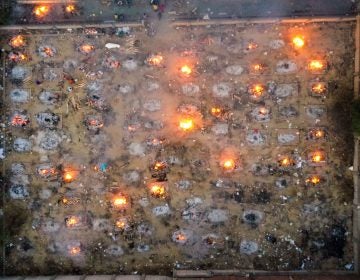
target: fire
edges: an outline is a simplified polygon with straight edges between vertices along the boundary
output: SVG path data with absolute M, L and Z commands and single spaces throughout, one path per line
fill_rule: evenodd
M 293 164 L 293 160 L 290 157 L 286 156 L 282 158 L 279 161 L 279 165 L 282 167 L 287 167 Z
M 216 117 L 220 117 L 222 113 L 223 110 L 221 108 L 217 107 L 212 107 L 211 110 L 211 114 Z
M 189 131 L 194 128 L 194 123 L 192 119 L 188 118 L 183 118 L 185 119 L 181 119 L 179 123 L 179 128 L 184 131 Z
M 184 65 L 180 68 L 180 72 L 185 76 L 190 76 L 190 75 L 192 72 L 191 66 L 190 68 L 188 65 Z
M 311 88 L 312 92 L 315 94 L 324 94 L 326 90 L 326 87 L 324 83 L 318 82 L 319 83 L 314 83 Z
M 315 176 L 312 176 L 306 179 L 306 183 L 310 183 L 314 185 L 316 185 L 320 183 L 321 181 L 320 177 L 313 175 Z
M 87 54 L 92 52 L 95 48 L 93 45 L 88 44 L 84 44 L 80 46 L 80 51 Z
M 38 170 L 40 176 L 43 177 L 49 177 L 56 174 L 57 172 L 55 168 L 51 167 L 47 168 L 43 168 Z
M 68 13 L 72 13 L 75 12 L 76 9 L 75 6 L 76 5 L 70 4 L 65 7 L 65 11 Z
M 259 114 L 264 115 L 268 114 L 269 111 L 267 111 L 269 110 L 264 107 L 261 107 L 259 110 Z
M 73 227 L 79 224 L 79 218 L 75 216 L 71 216 L 67 218 L 65 222 L 67 227 Z
M 25 40 L 23 36 L 22 35 L 18 35 L 13 37 L 12 37 L 9 43 L 9 45 L 13 47 L 14 48 L 22 47 L 25 46 Z
M 70 246 L 69 253 L 72 255 L 78 255 L 81 251 L 81 250 L 80 246 L 72 246 L 71 248 Z
M 315 152 L 311 157 L 311 161 L 315 163 L 318 163 L 324 161 L 324 157 L 323 153 L 319 152 Z
M 124 219 L 119 219 L 115 222 L 115 226 L 120 229 L 124 229 L 127 225 L 126 220 Z
M 264 68 L 265 67 L 261 64 L 256 64 L 252 65 L 252 70 L 255 72 L 261 72 Z
M 150 56 L 147 60 L 147 62 L 149 65 L 156 66 L 160 66 L 163 62 L 164 59 L 163 56 L 159 55 L 154 55 Z
M 253 50 L 257 48 L 258 46 L 259 45 L 254 42 L 249 42 L 247 46 L 246 50 Z
M 265 89 L 263 85 L 259 84 L 254 84 L 256 85 L 252 85 L 249 90 L 250 94 L 255 98 L 259 98 L 260 97 L 263 95 Z
M 230 171 L 234 170 L 236 167 L 236 163 L 234 159 L 226 159 L 221 162 L 221 165 L 225 170 Z
M 305 44 L 305 43 L 304 39 L 300 36 L 297 36 L 293 38 L 292 42 L 295 48 L 302 48 Z
M 159 171 L 164 170 L 167 166 L 165 162 L 156 162 L 153 167 L 153 168 L 155 171 Z
M 186 241 L 187 239 L 185 235 L 180 233 L 177 235 L 176 236 L 176 240 L 182 242 Z
M 14 126 L 18 127 L 21 126 L 25 126 L 30 123 L 29 119 L 23 117 L 23 116 L 17 114 L 12 118 L 11 123 L 11 125 Z
M 165 188 L 164 186 L 158 183 L 154 183 L 150 185 L 150 189 L 151 195 L 157 198 L 161 198 L 165 196 L 166 193 Z
M 324 69 L 324 63 L 320 60 L 311 60 L 308 65 L 308 68 L 313 71 L 316 71 Z
M 45 5 L 41 5 L 39 6 L 35 6 L 34 10 L 33 11 L 33 12 L 36 16 L 40 18 L 44 17 L 49 13 L 50 9 L 50 7 Z
M 64 168 L 63 173 L 63 180 L 65 183 L 69 183 L 75 180 L 79 172 L 76 170 L 69 167 L 65 167 L 67 168 Z
M 114 197 L 112 202 L 114 207 L 117 208 L 123 208 L 127 205 L 128 201 L 126 197 L 123 195 L 120 194 Z
M 47 47 L 46 48 L 45 46 L 44 51 L 49 57 L 52 57 L 54 55 L 52 49 Z

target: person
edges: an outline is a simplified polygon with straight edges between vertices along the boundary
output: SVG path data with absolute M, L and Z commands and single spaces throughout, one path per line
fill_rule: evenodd
M 152 8 L 154 11 L 158 11 L 160 3 L 160 0 L 150 0 L 150 4 Z

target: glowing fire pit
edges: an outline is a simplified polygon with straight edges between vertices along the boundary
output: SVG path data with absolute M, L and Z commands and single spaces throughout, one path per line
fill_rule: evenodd
M 68 247 L 68 251 L 71 256 L 76 256 L 80 254 L 81 252 L 81 246 L 79 246 L 73 245 L 75 246 L 70 246 Z
M 76 12 L 76 8 L 75 5 L 71 4 L 70 4 L 66 6 L 65 9 L 66 13 L 72 14 Z
M 324 183 L 325 181 L 321 176 L 317 175 L 311 175 L 305 179 L 305 184 L 308 186 L 314 186 L 319 185 Z
M 250 68 L 250 72 L 251 74 L 255 74 L 257 75 L 265 73 L 267 69 L 267 66 L 264 64 L 260 63 L 256 63 L 251 65 L 250 64 L 249 70 Z
M 58 173 L 57 169 L 51 165 L 47 164 L 42 164 L 37 167 L 37 173 L 41 178 L 46 179 L 56 178 Z
M 253 41 L 249 41 L 246 46 L 245 48 L 245 52 L 249 52 L 254 50 L 258 48 L 258 44 Z
M 326 133 L 325 129 L 319 128 L 312 128 L 314 129 L 310 129 L 307 134 L 308 139 L 313 140 L 321 140 L 326 138 Z
M 155 182 L 150 184 L 149 183 L 149 187 L 151 196 L 152 196 L 156 198 L 165 198 L 166 196 L 166 189 L 164 183 L 160 182 Z
M 185 77 L 189 77 L 192 73 L 193 72 L 191 67 L 188 65 L 184 65 L 180 67 L 180 71 L 179 69 L 181 75 Z
M 158 54 L 151 55 L 146 59 L 146 63 L 149 65 L 154 66 L 158 66 L 158 67 L 163 65 L 164 59 L 164 57 L 162 55 Z
M 15 111 L 11 117 L 10 118 L 10 124 L 15 127 L 23 127 L 27 126 L 30 122 L 29 116 L 26 113 L 26 112 Z
M 102 119 L 101 115 L 88 115 L 85 120 L 85 124 L 88 130 L 93 130 L 97 131 L 98 130 L 104 126 L 104 123 Z
M 295 165 L 295 160 L 291 157 L 286 155 L 284 156 L 280 156 L 278 160 L 278 163 L 279 167 L 286 168 L 290 167 Z
M 305 41 L 303 37 L 304 36 L 296 36 L 292 39 L 292 43 L 294 47 L 294 48 L 299 49 L 303 47 L 304 47 L 305 43 Z
M 189 117 L 184 117 L 179 120 L 179 129 L 185 132 L 186 132 L 190 131 L 194 129 L 194 123 L 193 119 L 192 119 Z
M 248 92 L 249 93 L 251 98 L 255 100 L 258 100 L 263 97 L 263 96 L 265 92 L 265 86 L 261 84 L 254 84 L 250 86 L 249 85 Z
M 131 228 L 129 222 L 127 218 L 123 217 L 116 219 L 115 224 L 115 229 L 119 231 L 126 231 L 130 229 Z
M 55 48 L 51 46 L 40 46 L 38 49 L 38 51 L 40 56 L 45 58 L 54 57 L 56 53 L 57 52 Z
M 310 72 L 315 73 L 321 73 L 325 71 L 327 66 L 325 61 L 321 60 L 310 60 L 308 63 L 307 67 Z
M 271 115 L 271 113 L 270 108 L 267 108 L 263 106 L 256 106 L 250 113 L 251 117 L 256 121 L 261 122 L 266 122 L 270 121 Z
M 168 167 L 167 163 L 164 161 L 158 161 L 156 162 L 155 162 L 151 168 L 151 170 L 156 171 L 165 171 Z
M 128 207 L 129 203 L 128 198 L 124 195 L 120 193 L 115 195 L 114 195 L 111 202 L 113 207 L 114 208 L 118 210 L 124 210 Z
M 88 54 L 92 53 L 95 49 L 95 47 L 93 45 L 89 44 L 84 44 L 79 47 L 79 51 L 84 54 Z
M 65 167 L 62 172 L 62 178 L 65 183 L 69 183 L 75 181 L 78 175 L 79 175 L 79 171 L 71 167 Z
M 50 7 L 46 5 L 38 5 L 40 6 L 35 6 L 33 10 L 33 14 L 38 18 L 40 19 L 45 17 L 50 11 Z
M 324 151 L 322 150 L 315 150 L 317 151 L 313 151 L 309 153 L 308 154 L 308 160 L 309 164 L 314 166 L 321 165 L 325 164 L 326 162 L 326 155 Z
M 17 62 L 25 61 L 27 60 L 27 56 L 23 53 L 19 52 L 10 52 L 8 56 L 8 60 L 10 61 Z
M 311 92 L 312 95 L 318 97 L 322 97 L 326 95 L 327 93 L 327 83 L 323 82 L 314 82 L 310 84 L 310 88 Z
M 18 35 L 13 37 L 12 37 L 9 42 L 9 45 L 14 48 L 18 48 L 22 47 L 26 45 L 26 42 L 24 36 L 20 35 Z
M 65 226 L 68 228 L 72 229 L 82 227 L 85 225 L 85 218 L 80 215 L 70 215 L 65 218 Z

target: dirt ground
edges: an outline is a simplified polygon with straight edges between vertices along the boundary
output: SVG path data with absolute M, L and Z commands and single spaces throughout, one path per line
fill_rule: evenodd
M 3 97 L 6 113 L 2 119 L 6 138 L 4 167 L 6 184 L 5 203 L 3 207 L 6 275 L 87 273 L 106 274 L 124 273 L 171 274 L 172 269 L 229 269 L 282 270 L 353 270 L 352 229 L 352 199 L 353 189 L 350 170 L 353 153 L 349 111 L 352 99 L 354 52 L 354 23 L 328 23 L 288 25 L 267 24 L 174 28 L 165 22 L 148 23 L 146 28 L 97 30 L 97 34 L 91 34 L 90 30 L 69 30 L 65 33 L 44 33 L 24 34 L 26 45 L 20 48 L 6 47 L 6 53 L 22 52 L 30 59 L 16 63 L 5 58 L 6 79 Z M 18 128 L 10 124 L 15 110 L 29 117 L 30 122 Z M 53 113 L 59 117 L 57 123 L 39 122 L 39 113 Z M 308 69 L 309 61 L 315 59 L 324 62 L 324 70 L 315 73 Z M 148 58 L 159 53 L 163 58 L 160 66 L 151 65 Z M 313 93 L 312 86 L 319 82 L 325 84 L 325 94 Z M 179 127 L 182 119 L 193 121 L 193 128 L 185 131 Z M 157 196 L 150 192 L 154 184 L 164 187 L 165 193 Z M 291 41 L 298 35 L 306 42 L 302 48 L 296 48 Z M 53 172 L 48 176 L 38 171 L 44 166 Z M 326 136 L 317 138 L 311 133 L 320 129 Z M 185 64 L 193 71 L 187 75 L 180 71 Z M 255 84 L 262 87 L 259 96 L 253 94 Z M 21 90 L 31 95 L 20 102 Z M 88 54 L 81 50 L 82 45 L 91 45 Z M 121 197 L 127 201 L 118 206 L 115 201 Z M 104 45 L 108 43 L 119 44 L 108 50 Z M 262 67 L 258 73 L 252 68 L 256 63 Z M 9 41 L 15 34 L 4 34 Z M 319 154 L 320 163 L 311 159 Z M 73 180 L 66 180 L 69 169 Z M 230 169 L 223 164 L 230 159 Z M 316 177 L 320 182 L 309 182 Z

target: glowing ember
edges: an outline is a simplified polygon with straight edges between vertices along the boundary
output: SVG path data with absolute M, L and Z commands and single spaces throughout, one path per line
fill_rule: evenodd
M 76 216 L 71 216 L 65 219 L 65 223 L 67 227 L 74 227 L 78 225 L 80 221 L 80 219 Z
M 112 202 L 114 207 L 117 208 L 122 208 L 126 207 L 127 203 L 128 203 L 127 198 L 123 195 L 120 194 L 114 197 Z
M 249 88 L 249 92 L 253 98 L 258 98 L 262 96 L 264 92 L 265 89 L 263 85 L 259 84 L 255 84 L 253 85 Z
M 305 43 L 304 39 L 300 36 L 297 36 L 293 38 L 292 42 L 295 48 L 302 48 L 305 44 Z
M 315 175 L 313 176 L 312 176 L 306 179 L 306 184 L 310 184 L 315 185 L 319 184 L 322 181 L 321 178 Z
M 167 166 L 166 162 L 156 162 L 153 167 L 153 170 L 158 171 L 159 171 L 163 170 L 167 168 Z
M 223 168 L 227 171 L 231 171 L 235 169 L 236 167 L 236 163 L 234 159 L 226 159 L 222 161 L 220 162 L 222 163 L 220 163 Z
M 18 62 L 27 60 L 27 56 L 25 54 L 18 52 L 10 52 L 8 56 L 8 59 L 15 62 Z
M 94 51 L 95 47 L 92 45 L 88 44 L 84 44 L 79 47 L 81 48 L 79 48 L 82 53 L 87 54 L 88 54 Z
M 180 234 L 176 235 L 175 239 L 178 241 L 183 242 L 187 240 L 186 236 L 183 234 Z
M 9 43 L 9 45 L 13 47 L 14 48 L 22 47 L 25 46 L 25 40 L 23 36 L 22 35 L 18 35 L 13 37 L 12 37 Z
M 259 114 L 263 115 L 267 115 L 269 112 L 269 110 L 264 107 L 260 107 L 262 108 L 259 108 Z
M 192 74 L 192 69 L 187 65 L 185 65 L 181 67 L 180 70 L 181 74 L 183 74 L 185 76 L 190 76 L 191 72 Z
M 294 165 L 294 160 L 291 158 L 287 156 L 284 156 L 286 157 L 282 157 L 281 160 L 280 158 L 278 162 L 279 166 L 284 167 L 288 167 L 292 165 Z
M 263 64 L 260 64 L 258 63 L 251 66 L 251 71 L 255 73 L 261 73 L 264 69 L 265 68 Z
M 30 123 L 30 122 L 29 118 L 25 115 L 20 114 L 16 114 L 12 117 L 11 121 L 11 125 L 17 127 L 23 127 Z
M 163 62 L 164 59 L 163 56 L 159 55 L 154 55 L 150 56 L 147 60 L 147 62 L 149 65 L 156 66 L 160 66 Z
M 69 167 L 65 167 L 67 168 L 64 168 L 62 177 L 64 182 L 67 183 L 69 183 L 75 180 L 79 173 L 80 172 L 76 170 Z
M 221 108 L 217 107 L 213 107 L 212 109 L 211 107 L 211 114 L 216 117 L 220 117 L 222 115 L 223 111 Z
M 165 192 L 165 188 L 162 184 L 158 183 L 154 183 L 150 185 L 150 191 L 152 196 L 157 198 L 161 198 L 165 197 L 166 191 Z
M 73 246 L 69 248 L 69 253 L 72 255 L 78 255 L 81 251 L 81 250 L 80 246 Z
M 326 83 L 318 82 L 313 84 L 312 83 L 311 89 L 312 93 L 316 94 L 317 95 L 322 95 L 326 93 L 327 88 L 325 84 Z
M 258 46 L 259 45 L 252 41 L 250 42 L 249 42 L 246 48 L 247 51 L 250 51 L 256 49 Z
M 311 156 L 311 161 L 315 163 L 323 162 L 325 159 L 324 154 L 321 152 L 314 152 Z
M 124 230 L 128 228 L 128 226 L 129 226 L 126 218 L 120 218 L 115 221 L 115 225 L 117 229 Z
M 46 167 L 42 168 L 39 168 L 38 171 L 39 175 L 42 177 L 46 178 L 56 175 L 57 173 L 56 169 L 53 167 L 44 168 Z
M 33 9 L 33 13 L 34 13 L 36 17 L 41 18 L 45 17 L 49 12 L 50 11 L 50 7 L 45 5 L 40 5 L 42 6 L 35 6 L 34 11 Z
M 316 71 L 323 70 L 325 67 L 324 62 L 320 60 L 311 60 L 308 65 L 308 68 L 312 71 Z
M 181 119 L 179 123 L 179 128 L 184 131 L 189 131 L 194 128 L 194 123 L 192 119 L 188 118 L 183 118 L 185 119 Z
M 76 9 L 75 6 L 76 5 L 70 4 L 65 7 L 65 11 L 68 13 L 72 13 L 75 12 Z
M 310 139 L 316 140 L 325 138 L 325 130 L 323 129 L 313 129 L 309 131 L 308 135 Z

